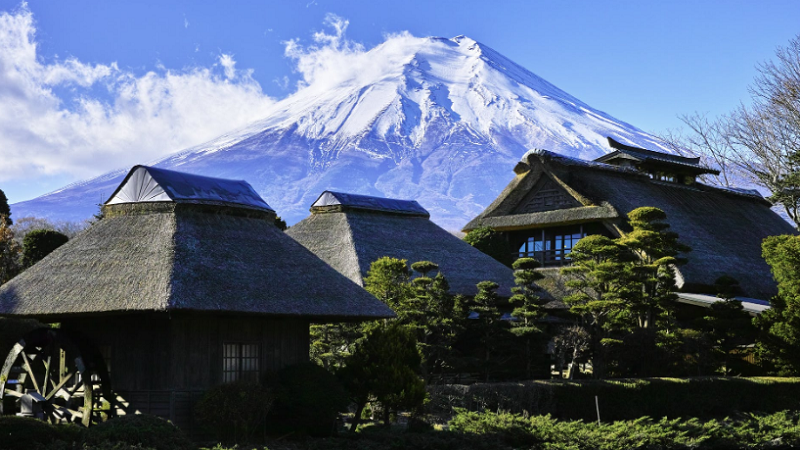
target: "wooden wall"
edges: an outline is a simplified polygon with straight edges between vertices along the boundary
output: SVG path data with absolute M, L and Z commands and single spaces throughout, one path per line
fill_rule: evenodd
M 262 375 L 289 365 L 309 361 L 309 321 L 291 318 L 245 317 L 205 314 L 152 313 L 97 317 L 89 319 L 75 319 L 62 321 L 61 327 L 78 331 L 101 347 L 110 347 L 110 366 L 112 387 L 135 411 L 157 415 L 171 420 L 180 426 L 192 426 L 181 419 L 192 415 L 190 410 L 203 391 L 222 382 L 222 348 L 224 343 L 259 343 L 261 348 L 259 366 Z

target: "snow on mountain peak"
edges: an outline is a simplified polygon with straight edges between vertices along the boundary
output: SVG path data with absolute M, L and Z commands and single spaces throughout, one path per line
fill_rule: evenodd
M 607 137 L 644 148 L 663 149 L 657 139 L 600 111 L 594 109 L 483 44 L 465 36 L 418 38 L 402 32 L 369 50 L 336 36 L 317 36 L 318 45 L 305 48 L 294 42 L 287 43 L 286 55 L 295 60 L 303 80 L 295 93 L 272 105 L 264 119 L 205 144 L 178 153 L 157 162 L 157 166 L 207 175 L 248 180 L 278 212 L 291 223 L 303 218 L 312 199 L 326 189 L 417 200 L 430 211 L 434 220 L 452 229 L 459 228 L 492 201 L 509 179 L 515 162 L 533 146 L 584 159 L 595 158 L 607 152 Z M 15 206 L 17 218 L 30 213 L 66 218 L 55 201 L 71 203 L 74 211 L 82 211 L 77 203 L 96 204 L 97 192 L 114 189 L 106 185 L 117 178 L 105 176 Z

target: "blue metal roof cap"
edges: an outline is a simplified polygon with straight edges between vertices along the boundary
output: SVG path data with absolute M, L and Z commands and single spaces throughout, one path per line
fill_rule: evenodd
M 129 203 L 155 202 L 195 203 L 240 206 L 255 209 L 274 211 L 246 181 L 215 178 L 146 166 L 139 165 L 132 168 L 129 173 L 114 193 L 105 203 L 107 205 Z
M 324 191 L 316 201 L 311 205 L 312 213 L 315 208 L 330 206 L 340 206 L 358 209 L 385 212 L 423 216 L 430 217 L 430 213 L 417 202 L 413 200 L 403 200 L 329 191 Z

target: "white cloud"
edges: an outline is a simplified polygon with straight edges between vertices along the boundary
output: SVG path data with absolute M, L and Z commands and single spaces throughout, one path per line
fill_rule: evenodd
M 286 56 L 295 61 L 295 69 L 303 78 L 298 83 L 298 90 L 311 85 L 315 89 L 325 90 L 335 86 L 352 83 L 356 84 L 376 79 L 376 74 L 401 67 L 410 56 L 407 49 L 412 40 L 418 44 L 424 40 L 414 37 L 407 32 L 386 35 L 383 43 L 379 45 L 384 51 L 368 53 L 364 46 L 346 38 L 346 30 L 350 22 L 334 14 L 328 13 L 323 23 L 330 28 L 331 32 L 320 31 L 313 34 L 314 44 L 306 47 L 300 44 L 299 40 L 295 39 L 284 42 Z M 376 54 L 380 54 L 383 59 L 379 61 L 375 60 Z
M 264 94 L 249 70 L 237 70 L 232 55 L 222 54 L 215 66 L 175 71 L 162 68 L 139 75 L 121 69 L 115 64 L 86 64 L 74 58 L 49 62 L 37 53 L 35 21 L 24 3 L 17 11 L 0 13 L 0 181 L 31 179 L 36 177 L 58 175 L 79 178 L 97 175 L 111 169 L 146 162 L 214 138 L 223 133 L 245 125 L 264 116 L 274 101 Z M 102 98 L 97 95 L 97 88 L 104 91 Z

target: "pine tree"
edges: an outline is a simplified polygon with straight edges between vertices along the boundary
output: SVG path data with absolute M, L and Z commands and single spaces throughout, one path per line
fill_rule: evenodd
M 724 375 L 728 376 L 731 370 L 730 363 L 732 357 L 737 357 L 731 353 L 742 346 L 753 343 L 755 339 L 755 329 L 750 315 L 744 311 L 742 302 L 734 298 L 740 290 L 738 283 L 734 278 L 723 276 L 716 280 L 715 285 L 718 292 L 717 298 L 723 299 L 711 305 L 709 314 L 702 319 L 700 325 L 714 345 Z
M 499 308 L 500 298 L 496 291 L 500 287 L 497 283 L 490 281 L 484 281 L 477 284 L 478 291 L 473 300 L 472 310 L 479 315 L 475 322 L 482 349 L 482 354 L 480 366 L 484 380 L 488 382 L 496 367 L 503 365 L 500 359 L 504 349 L 504 336 L 507 332 L 506 327 L 502 320 Z
M 762 255 L 771 267 L 772 273 L 778 285 L 778 295 L 770 300 L 771 309 L 765 311 L 754 320 L 760 331 L 759 346 L 765 357 L 763 359 L 772 361 L 784 375 L 800 375 L 800 236 L 782 235 L 766 238 L 762 244 Z
M 14 238 L 14 234 L 10 226 L 5 219 L 6 216 L 0 215 L 0 285 L 4 284 L 16 275 L 21 268 L 20 262 L 22 251 L 21 247 Z
M 394 321 L 387 323 L 374 323 L 368 327 L 364 337 L 357 342 L 354 351 L 345 361 L 345 365 L 338 373 L 356 406 L 356 412 L 350 431 L 356 431 L 363 410 L 367 403 L 374 401 L 379 402 L 383 408 L 384 424 L 389 427 L 390 411 L 400 409 L 416 411 L 421 407 L 426 397 L 425 384 L 419 376 L 420 367 L 422 362 L 413 331 L 398 322 Z
M 601 235 L 590 235 L 580 240 L 572 249 L 570 254 L 573 264 L 560 270 L 567 277 L 566 286 L 572 290 L 563 300 L 570 307 L 570 311 L 581 319 L 581 326 L 589 333 L 589 344 L 594 376 L 600 378 L 605 377 L 607 346 L 618 342 L 612 338 L 613 333 L 623 327 L 626 317 L 627 302 L 623 298 L 635 289 L 631 280 L 629 264 L 634 258 L 628 249 L 609 238 Z
M 463 240 L 482 252 L 488 255 L 510 268 L 513 261 L 513 257 L 511 249 L 505 237 L 490 227 L 479 227 L 469 232 L 464 236 Z
M 531 378 L 533 373 L 532 366 L 534 355 L 538 354 L 535 343 L 541 338 L 542 330 L 535 324 L 536 320 L 544 316 L 543 305 L 542 301 L 538 294 L 542 289 L 535 283 L 545 277 L 536 269 L 541 265 L 534 258 L 520 258 L 513 263 L 516 286 L 512 290 L 513 295 L 509 300 L 515 307 L 510 315 L 516 320 L 511 323 L 511 332 L 522 340 L 523 344 L 521 348 L 523 361 L 525 362 L 525 378 Z
M 22 265 L 27 268 L 39 261 L 62 245 L 63 245 L 70 239 L 65 235 L 57 231 L 40 229 L 31 231 L 26 234 L 23 240 Z
M 690 251 L 689 247 L 679 242 L 677 233 L 669 231 L 669 226 L 666 222 L 667 216 L 662 210 L 654 207 L 639 207 L 628 213 L 629 222 L 633 230 L 616 241 L 631 250 L 638 258 L 632 260 L 632 273 L 638 285 L 637 289 L 626 293 L 625 297 L 630 303 L 630 310 L 641 328 L 655 327 L 657 321 L 668 318 L 677 300 L 674 267 L 687 263 L 685 258 L 678 258 L 678 254 Z
M 398 318 L 402 320 L 407 311 L 403 310 L 403 306 L 408 298 L 414 295 L 410 282 L 411 272 L 407 265 L 407 260 L 400 259 L 389 257 L 382 257 L 371 263 L 370 268 L 364 281 L 364 288 L 369 292 L 388 306 L 398 314 Z M 414 313 L 414 311 L 409 311 L 409 313 Z
M 0 217 L 2 217 L 6 225 L 10 227 L 13 223 L 11 217 L 11 213 L 7 198 L 4 192 L 0 188 Z

